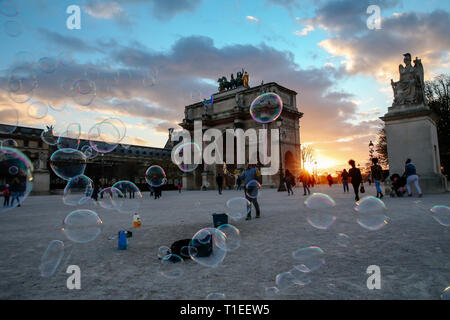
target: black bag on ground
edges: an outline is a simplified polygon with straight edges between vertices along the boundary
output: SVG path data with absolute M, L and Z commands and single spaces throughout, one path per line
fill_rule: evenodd
M 209 256 L 212 252 L 212 237 L 210 234 L 204 239 L 200 239 L 201 241 L 197 239 L 191 240 L 193 239 L 185 239 L 176 241 L 170 246 L 171 253 L 176 255 L 180 257 L 184 260 L 191 259 L 188 250 L 181 250 L 185 247 L 191 246 L 196 248 L 196 257 L 205 257 Z M 173 257 L 172 261 L 177 261 L 176 257 Z

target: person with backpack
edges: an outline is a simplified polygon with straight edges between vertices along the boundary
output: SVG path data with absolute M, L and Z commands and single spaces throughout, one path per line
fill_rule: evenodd
M 355 201 L 359 201 L 359 187 L 362 181 L 362 176 L 359 168 L 356 168 L 356 166 L 355 162 L 352 158 L 348 163 L 352 167 L 349 171 L 350 182 L 352 185 L 354 190 L 355 196 Z
M 377 190 L 377 194 L 376 197 L 381 199 L 382 197 L 383 199 L 383 194 L 380 186 L 380 182 L 382 179 L 382 169 L 380 165 L 378 165 L 378 158 L 372 158 L 372 162 L 373 164 L 371 167 L 371 176 L 372 180 L 375 184 L 376 190 Z M 370 177 L 369 180 L 370 182 Z
M 348 187 L 349 179 L 349 175 L 346 169 L 344 169 L 341 175 L 342 179 L 343 186 L 344 192 L 345 193 L 346 191 L 349 192 L 349 185 Z
M 419 198 L 423 196 L 421 189 L 419 185 L 419 178 L 417 174 L 416 173 L 416 167 L 411 163 L 411 159 L 408 158 L 405 163 L 405 171 L 403 175 L 406 179 L 406 186 L 408 194 L 408 197 L 412 197 L 411 184 L 415 184 L 414 185 L 419 195 Z
M 257 200 L 258 191 L 258 187 L 255 185 L 249 185 L 249 181 L 255 180 L 260 183 L 260 174 L 258 170 L 255 165 L 249 164 L 246 170 L 241 174 L 241 178 L 244 182 L 245 186 L 244 188 L 245 194 L 246 199 L 250 202 L 250 207 L 247 215 L 246 220 L 251 220 L 251 204 L 253 204 L 255 208 L 256 212 L 256 218 L 260 218 L 260 209 L 259 204 Z M 251 196 L 248 195 L 251 194 Z

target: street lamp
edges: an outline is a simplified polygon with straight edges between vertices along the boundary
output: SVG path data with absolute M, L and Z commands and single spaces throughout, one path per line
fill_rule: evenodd
M 281 117 L 280 116 L 276 122 L 276 124 L 279 130 L 279 159 L 280 163 L 279 174 L 279 180 L 280 178 L 278 192 L 282 191 L 286 191 L 286 190 L 283 179 L 283 171 L 281 147 L 281 131 L 282 121 L 283 121 Z

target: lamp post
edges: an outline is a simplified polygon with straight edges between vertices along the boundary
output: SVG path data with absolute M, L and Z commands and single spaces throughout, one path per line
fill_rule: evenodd
M 286 188 L 284 184 L 283 174 L 283 170 L 281 146 L 281 133 L 282 119 L 280 116 L 276 122 L 279 132 L 279 158 L 280 162 L 279 175 L 279 185 L 278 192 L 285 191 L 286 191 Z

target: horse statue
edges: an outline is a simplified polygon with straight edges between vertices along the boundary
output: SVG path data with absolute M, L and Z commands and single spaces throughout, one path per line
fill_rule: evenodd
M 232 83 L 227 81 L 227 79 L 224 75 L 223 77 L 218 79 L 219 87 L 219 92 L 226 90 L 228 90 L 232 88 Z

